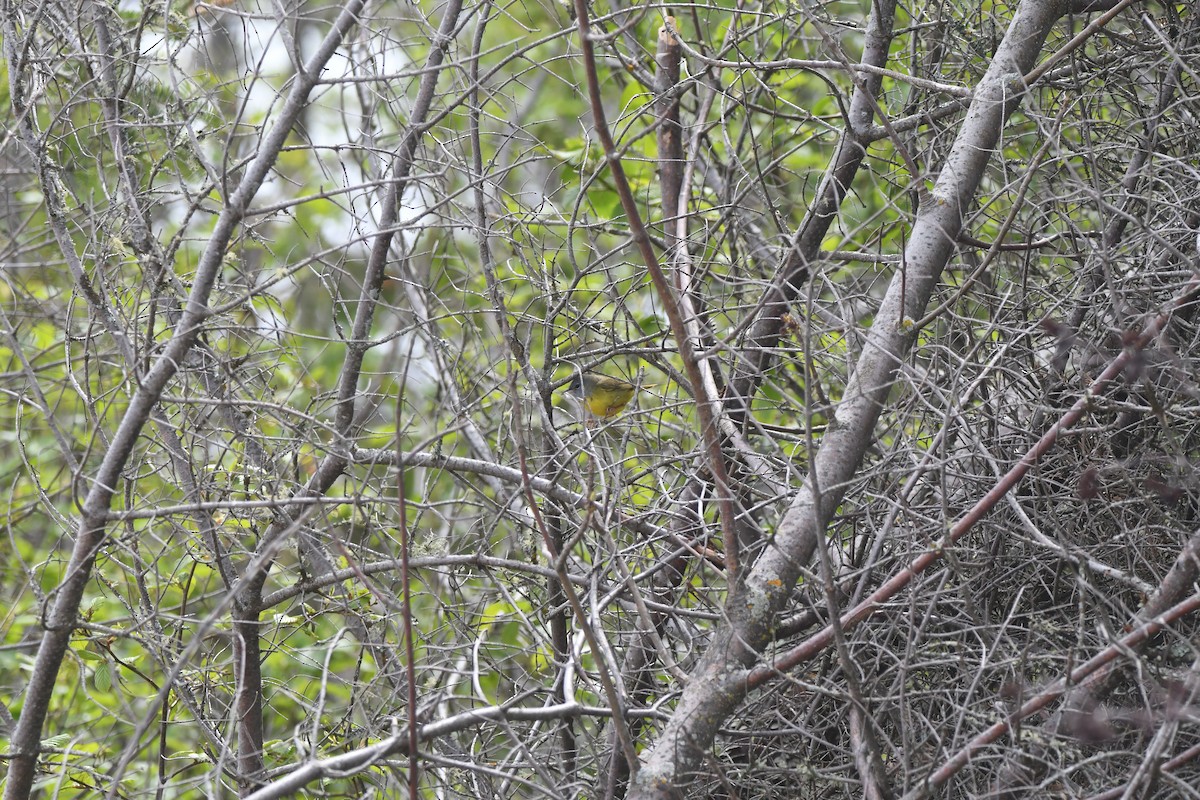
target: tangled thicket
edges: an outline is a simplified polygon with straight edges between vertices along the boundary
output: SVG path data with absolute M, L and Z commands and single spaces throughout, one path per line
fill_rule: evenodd
M 429 2 L 122 4 L 4 2 L 0 218 L 0 475 L 6 488 L 0 695 L 18 721 L 1 718 L 9 773 L 5 796 L 278 796 L 304 788 L 342 798 L 418 785 L 428 797 L 701 798 L 1200 796 L 1200 659 L 1193 608 L 1129 647 L 1119 642 L 1198 593 L 1200 372 L 1196 306 L 1200 202 L 1200 25 L 1190 5 L 1023 0 L 1004 7 L 973 3 L 795 2 L 677 7 Z M 560 392 L 587 369 L 635 381 L 636 399 L 612 419 L 591 419 Z M 1003 478 L 1064 418 L 1057 437 L 1009 489 Z M 1118 657 L 1078 686 L 1072 674 L 1106 650 Z

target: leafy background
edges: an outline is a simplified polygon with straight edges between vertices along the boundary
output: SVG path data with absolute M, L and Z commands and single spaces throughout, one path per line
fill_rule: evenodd
M 616 751 L 607 687 L 644 647 L 653 663 L 620 689 L 637 752 L 647 754 L 714 630 L 729 613 L 724 547 L 697 411 L 663 297 L 653 289 L 592 118 L 574 10 L 560 4 L 370 3 L 326 62 L 257 192 L 236 195 L 298 83 L 296 62 L 314 57 L 342 7 L 317 3 L 77 4 L 48 1 L 4 6 L 0 215 L 0 477 L 4 485 L 0 697 L 16 718 L 88 512 L 87 499 L 147 376 L 168 350 L 215 241 L 220 262 L 194 340 L 124 459 L 42 728 L 39 796 L 247 796 L 309 762 L 391 741 L 409 722 L 454 724 L 422 742 L 419 777 L 398 752 L 310 781 L 312 796 L 391 796 L 412 780 L 429 797 L 602 797 Z M 766 655 L 784 652 L 810 629 L 930 548 L 1190 280 L 1195 268 L 1197 109 L 1195 12 L 1186 4 L 1138 4 L 1116 16 L 1031 88 L 1005 126 L 928 309 L 905 309 L 915 342 L 892 384 L 871 444 L 826 529 L 835 580 L 808 564 Z M 899 7 L 877 103 L 895 127 L 862 132 L 866 158 L 763 349 L 750 332 L 815 205 L 864 73 L 845 70 L 864 50 L 869 2 L 712 3 L 685 7 L 593 4 L 600 96 L 653 249 L 670 262 L 654 47 L 668 12 L 688 47 L 680 98 L 692 185 L 687 204 L 691 289 L 703 351 L 723 390 L 754 353 L 767 353 L 736 443 L 725 442 L 740 509 L 744 563 L 768 548 L 842 398 L 890 281 L 905 270 L 913 225 L 964 118 L 964 92 L 980 84 L 1018 6 L 948 2 Z M 1187 305 L 1019 488 L 945 558 L 832 653 L 799 667 L 737 708 L 697 769 L 696 797 L 860 796 L 874 780 L 902 795 L 986 726 L 1129 630 L 1195 534 L 1196 329 Z M 1114 690 L 1072 723 L 994 745 L 954 778 L 952 796 L 982 796 L 1013 759 L 1034 763 L 1038 796 L 1079 797 L 1126 785 L 1185 798 L 1195 765 L 1143 776 L 1144 751 L 1187 754 L 1196 744 L 1194 623 L 1184 621 L 1126 660 Z M 586 368 L 624 377 L 645 387 L 616 420 L 588 421 L 561 395 L 563 384 Z M 1096 16 L 1064 15 L 1042 55 L 1063 47 Z M 853 753 L 865 710 L 873 773 Z M 263 671 L 257 684 L 245 670 L 247 630 Z M 587 612 L 582 619 L 562 591 L 565 573 Z M 255 697 L 261 749 L 240 698 Z M 384 230 L 394 234 L 382 263 L 371 255 Z M 660 615 L 651 645 L 641 604 Z M 399 568 L 407 536 L 413 573 Z M 473 722 L 465 711 L 506 708 Z M 227 241 L 220 220 L 240 213 Z

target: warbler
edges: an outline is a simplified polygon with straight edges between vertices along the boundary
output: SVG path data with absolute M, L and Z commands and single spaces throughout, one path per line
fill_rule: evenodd
M 617 415 L 629 402 L 634 397 L 636 386 L 623 380 L 596 373 L 585 373 L 581 376 L 577 375 L 567 389 L 567 393 L 580 398 L 589 413 L 596 417 L 606 419 Z

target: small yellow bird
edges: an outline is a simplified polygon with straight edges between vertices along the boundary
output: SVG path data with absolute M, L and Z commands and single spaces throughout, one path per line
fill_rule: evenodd
M 623 380 L 596 373 L 585 373 L 581 376 L 577 375 L 567 389 L 567 393 L 580 398 L 587 409 L 593 416 L 605 419 L 615 416 L 627 405 L 634 395 L 636 389 L 634 385 Z

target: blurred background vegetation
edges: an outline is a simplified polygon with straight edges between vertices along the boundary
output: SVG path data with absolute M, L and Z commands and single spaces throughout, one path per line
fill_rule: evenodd
M 165 388 L 120 471 L 103 538 L 45 719 L 37 797 L 215 797 L 248 793 L 302 764 L 387 740 L 416 719 L 457 722 L 421 745 L 423 797 L 600 797 L 612 749 L 603 676 L 615 679 L 639 638 L 639 603 L 661 615 L 652 689 L 625 695 L 640 751 L 652 738 L 726 600 L 721 540 L 694 404 L 661 298 L 652 287 L 592 122 L 573 9 L 560 3 L 369 2 L 320 72 L 259 191 L 236 193 L 342 7 L 304 0 L 234 0 L 197 4 L 5 2 L 0 89 L 0 531 L 0 703 L 19 718 L 36 651 L 80 533 L 81 508 L 140 386 L 179 329 L 200 266 L 230 208 L 245 212 L 226 241 L 195 343 Z M 855 598 L 937 540 L 1194 274 L 1200 102 L 1195 14 L 1190 4 L 1146 3 L 1126 11 L 1041 79 L 1007 125 L 930 308 L 910 310 L 919 331 L 866 459 L 829 529 L 845 599 Z M 1011 703 L 1111 642 L 1160 584 L 1196 523 L 1196 328 L 1189 312 L 1139 359 L 1114 395 L 1096 398 L 1084 423 L 950 560 L 849 643 L 876 716 L 883 769 L 901 792 Z M 870 2 L 719 2 L 682 6 L 592 4 L 603 102 L 651 242 L 697 309 L 698 343 L 722 390 L 746 358 L 748 332 L 844 137 Z M 858 132 L 867 156 L 793 296 L 739 434 L 760 467 L 733 475 L 749 522 L 746 559 L 767 545 L 839 399 L 922 202 L 1013 10 L 1007 4 L 946 1 L 899 6 L 877 106 L 892 123 Z M 847 738 L 845 670 L 826 659 L 752 698 L 727 725 L 696 797 L 862 797 Z M 1138 661 L 1108 715 L 1127 721 L 1090 739 L 1070 729 L 1042 760 L 1045 796 L 1077 797 L 1121 784 L 1169 721 L 1176 753 L 1196 744 L 1195 711 L 1164 717 L 1162 695 L 1195 709 L 1190 628 L 1163 635 L 1155 661 Z M 672 260 L 662 191 L 655 47 L 667 13 L 686 45 L 679 94 L 689 168 L 687 268 Z M 410 766 L 398 756 L 311 782 L 308 797 L 399 796 Z M 640 385 L 635 402 L 611 420 L 589 420 L 560 390 L 587 369 Z M 245 774 L 246 728 L 236 697 L 249 691 L 260 697 L 262 770 Z M 798 594 L 779 646 L 823 619 L 821 588 Z M 263 675 L 253 686 L 239 666 L 235 618 L 254 623 Z M 964 772 L 956 796 L 986 793 L 1001 757 L 994 752 Z M 1044 48 L 1055 52 L 1094 17 L 1066 15 Z M 402 578 L 399 486 L 403 486 L 414 573 Z M 555 571 L 554 548 L 589 616 L 573 616 Z M 458 725 L 463 712 L 505 704 L 528 713 Z M 404 656 L 404 592 L 411 591 L 414 663 Z M 394 232 L 381 275 L 370 256 L 382 230 Z M 1159 785 L 1158 797 L 1195 796 L 1182 777 Z

